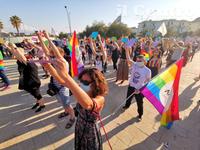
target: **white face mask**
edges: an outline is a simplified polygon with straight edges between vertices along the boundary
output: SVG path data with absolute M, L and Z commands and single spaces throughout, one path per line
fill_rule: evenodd
M 139 67 L 144 67 L 144 62 L 136 62 L 136 65 Z
M 90 91 L 90 85 L 85 85 L 82 83 L 80 83 L 80 86 L 86 93 Z

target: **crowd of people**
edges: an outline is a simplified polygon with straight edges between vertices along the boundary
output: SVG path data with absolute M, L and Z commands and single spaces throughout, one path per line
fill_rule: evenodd
M 96 39 L 90 37 L 79 40 L 79 48 L 84 65 L 85 66 L 83 71 L 79 73 L 77 80 L 70 75 L 71 65 L 71 57 L 69 48 L 67 44 L 60 45 L 56 42 L 51 40 L 47 31 L 42 32 L 35 32 L 39 40 L 36 42 L 26 39 L 21 43 L 15 44 L 6 42 L 1 46 L 0 57 L 0 76 L 2 79 L 2 83 L 1 90 L 6 90 L 10 86 L 10 82 L 6 75 L 5 68 L 3 62 L 3 56 L 10 56 L 12 53 L 12 57 L 16 59 L 19 75 L 19 89 L 24 90 L 31 94 L 36 100 L 35 104 L 31 107 L 37 112 L 43 111 L 45 108 L 45 102 L 40 91 L 41 81 L 38 72 L 38 66 L 37 61 L 42 66 L 45 74 L 42 76 L 45 78 L 50 78 L 47 91 L 50 96 L 55 96 L 61 103 L 63 107 L 63 112 L 59 114 L 58 118 L 69 116 L 65 128 L 70 129 L 75 122 L 75 149 L 79 150 L 82 149 L 102 149 L 102 139 L 99 126 L 98 126 L 97 122 L 104 107 L 105 101 L 105 97 L 108 93 L 108 86 L 105 76 L 108 71 L 108 66 L 113 65 L 113 73 L 116 73 L 116 81 L 117 85 L 123 84 L 124 81 L 129 80 L 129 85 L 127 91 L 127 99 L 126 103 L 123 107 L 123 109 L 128 109 L 131 104 L 132 98 L 135 97 L 137 103 L 138 113 L 138 121 L 142 121 L 143 109 L 143 100 L 144 96 L 140 93 L 140 89 L 154 77 L 159 74 L 162 68 L 168 67 L 182 57 L 184 58 L 184 66 L 186 66 L 189 61 L 192 61 L 194 55 L 199 48 L 199 42 L 193 42 L 195 43 L 172 40 L 172 39 L 156 41 L 149 37 L 137 38 L 134 43 L 130 45 L 120 39 L 116 40 L 109 38 L 105 39 L 98 35 Z M 71 94 L 75 97 L 77 104 L 75 108 L 72 107 L 72 103 Z M 48 41 L 47 45 L 44 41 L 44 37 Z M 200 77 L 194 79 L 198 81 Z M 167 47 L 166 42 L 170 43 Z

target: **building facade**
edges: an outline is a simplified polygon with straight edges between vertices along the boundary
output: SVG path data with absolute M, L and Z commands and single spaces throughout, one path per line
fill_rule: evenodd
M 148 21 L 144 21 L 140 23 L 139 24 L 137 30 L 134 31 L 137 33 L 138 33 L 146 31 L 152 32 L 156 32 L 162 23 L 164 22 L 166 26 L 167 30 L 171 30 L 178 33 L 190 32 L 194 32 L 198 30 L 200 30 L 200 17 L 198 18 L 193 21 L 181 20 L 177 20 L 173 19 L 167 20 L 154 21 L 150 20 Z

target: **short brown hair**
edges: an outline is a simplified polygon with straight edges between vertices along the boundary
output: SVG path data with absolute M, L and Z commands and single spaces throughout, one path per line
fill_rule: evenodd
M 108 87 L 107 82 L 104 76 L 98 69 L 94 68 L 86 68 L 88 69 L 84 69 L 79 75 L 78 77 L 79 81 L 81 79 L 83 75 L 87 74 L 91 79 L 92 81 L 91 85 L 92 91 L 92 97 L 94 98 L 99 95 L 104 96 L 108 94 Z

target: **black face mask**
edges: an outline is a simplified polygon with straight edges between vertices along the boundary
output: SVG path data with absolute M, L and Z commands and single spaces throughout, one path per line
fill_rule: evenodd
M 90 85 L 91 83 L 91 82 L 84 80 L 80 80 L 81 83 L 85 85 Z
M 55 56 L 50 56 L 51 59 L 55 59 Z

